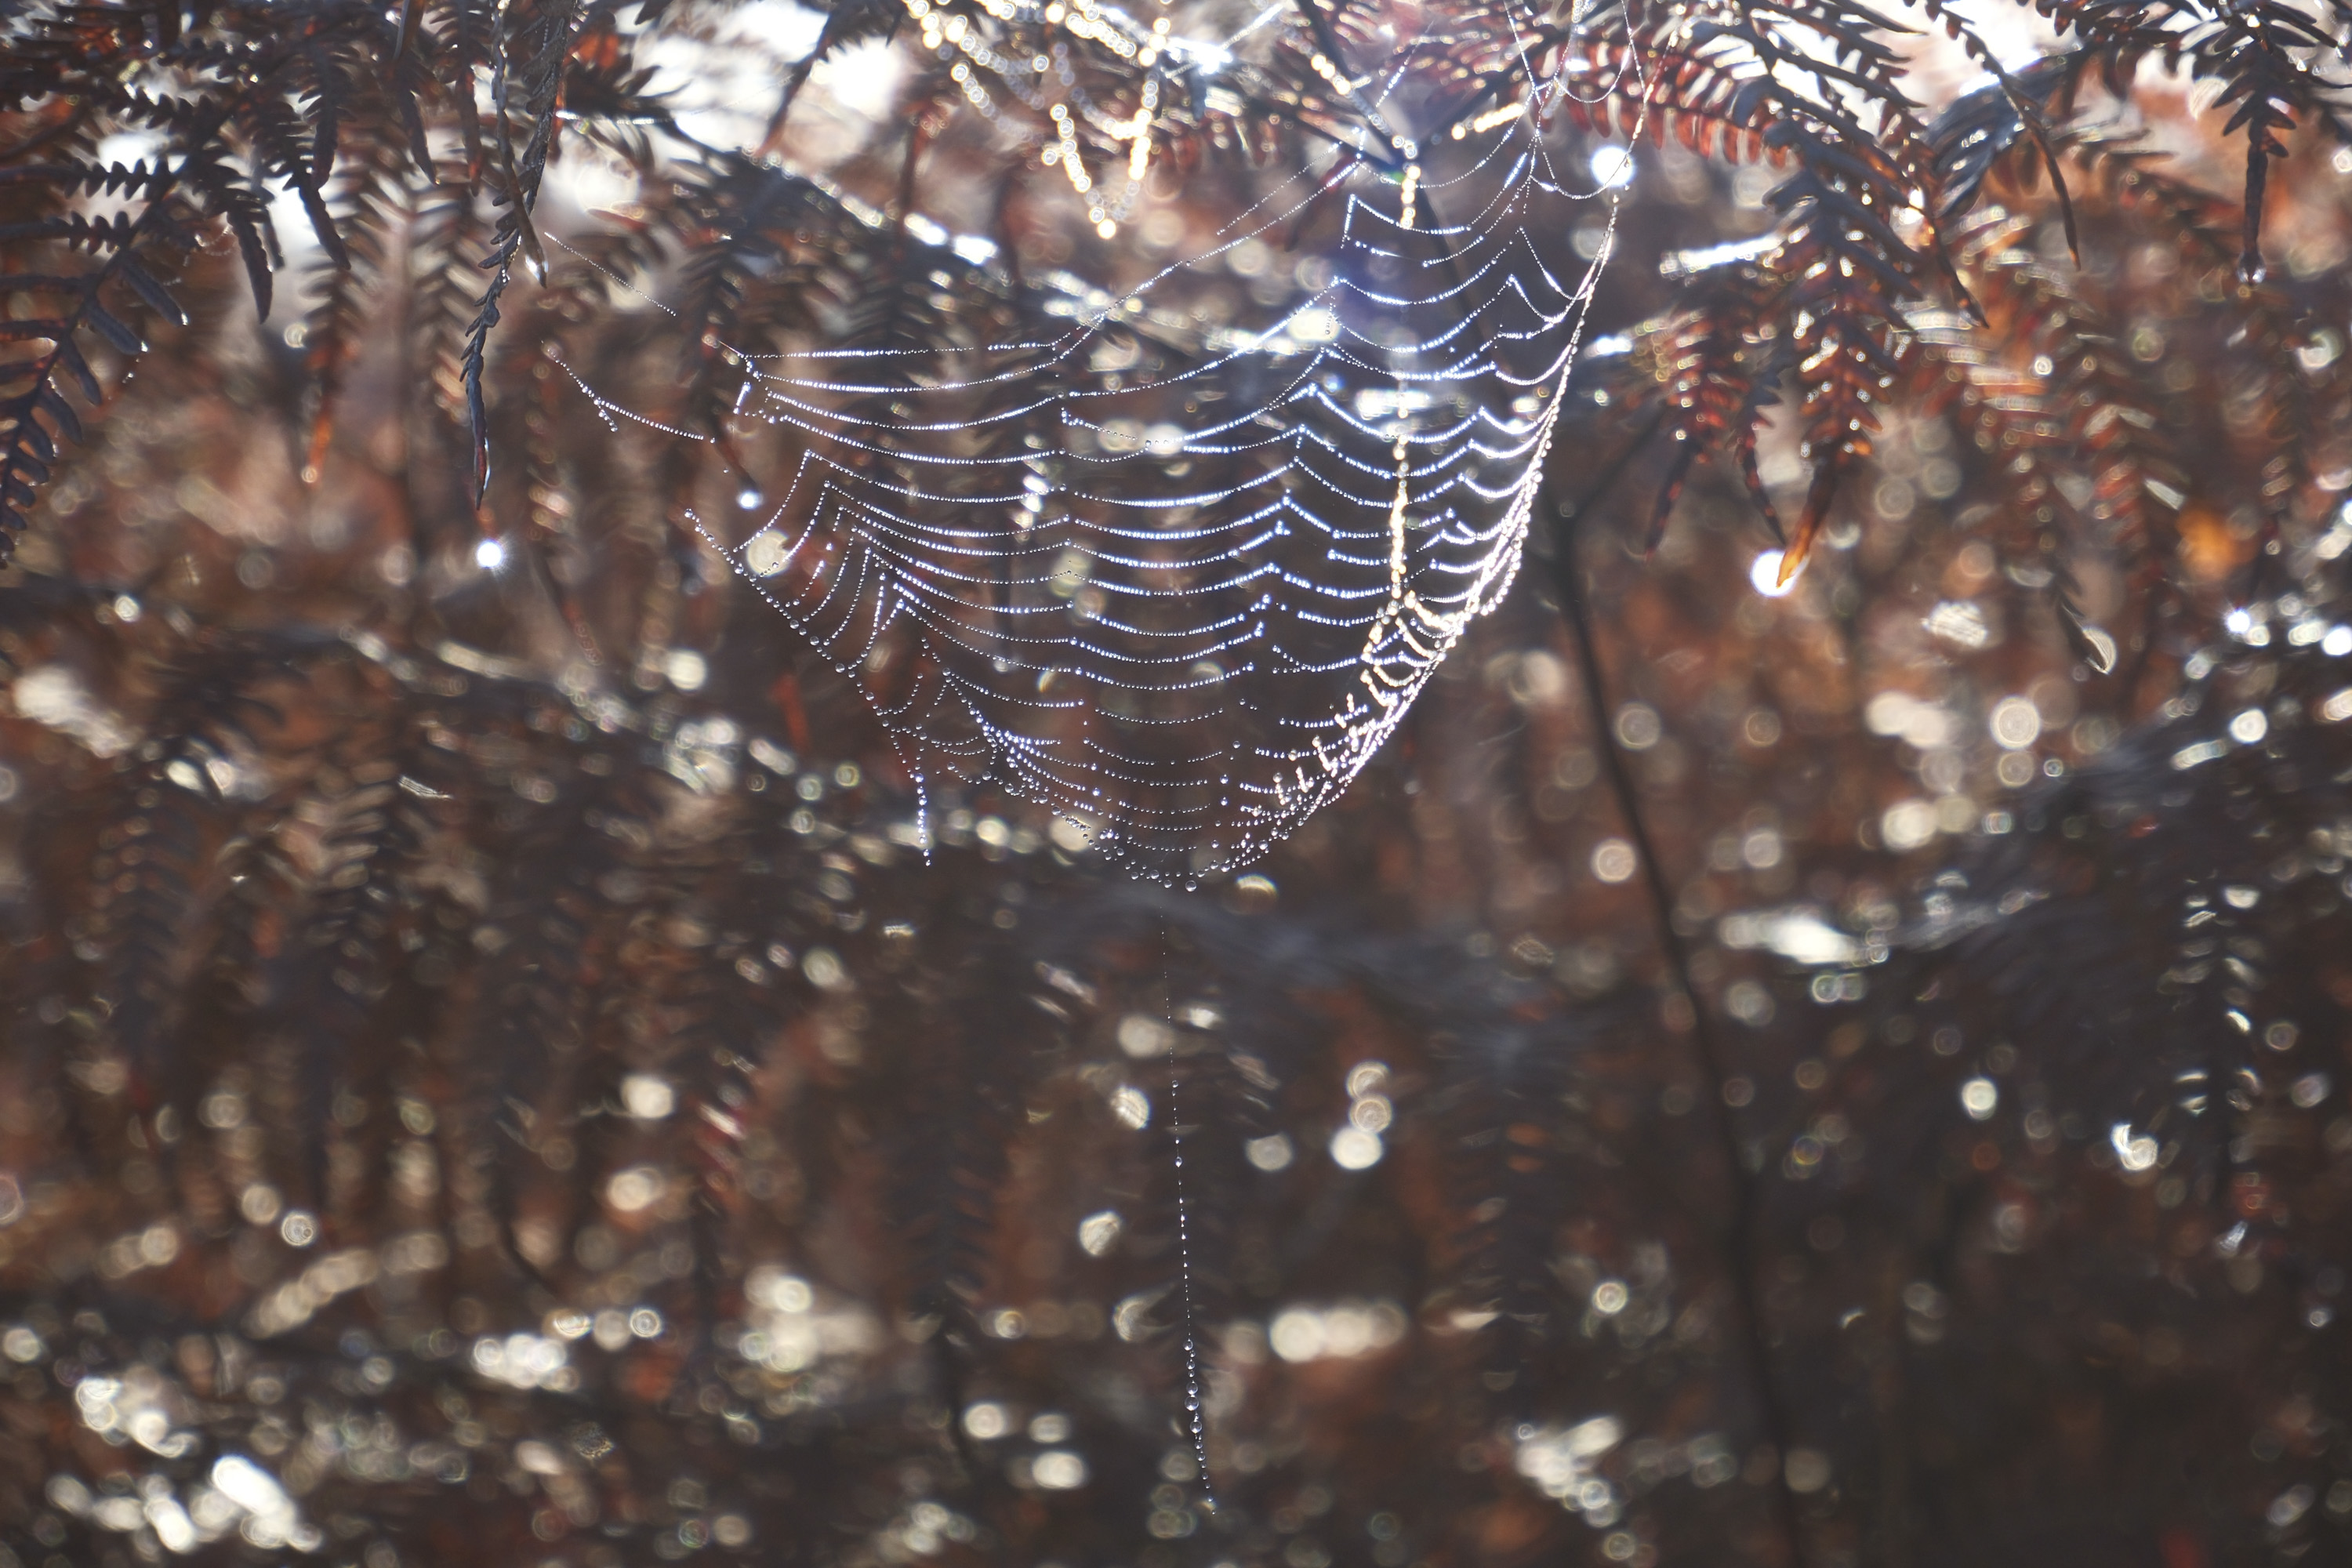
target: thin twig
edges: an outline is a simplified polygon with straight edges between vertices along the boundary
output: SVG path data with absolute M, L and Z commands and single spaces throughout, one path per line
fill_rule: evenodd
M 1583 501 L 1556 504 L 1551 573 L 1565 620 L 1576 643 L 1580 681 L 1592 717 L 1599 753 L 1640 864 L 1655 920 L 1659 944 L 1673 981 L 1690 1006 L 1690 1034 L 1701 1070 L 1708 1082 L 1706 1111 L 1729 1174 L 1733 1202 L 1722 1238 L 1764 1428 L 1780 1461 L 1773 1489 L 1776 1518 L 1792 1563 L 1801 1566 L 1808 1560 L 1800 1509 L 1786 1478 L 1790 1430 L 1789 1412 L 1772 1373 L 1773 1356 L 1758 1286 L 1754 1224 L 1759 1205 L 1759 1184 L 1748 1166 L 1724 1093 L 1728 1076 L 1724 1050 L 1693 983 L 1688 945 L 1674 922 L 1672 892 L 1640 806 L 1639 793 L 1610 721 L 1606 685 L 1576 560 L 1577 524 L 1602 500 L 1663 422 L 1654 419 L 1602 473 Z

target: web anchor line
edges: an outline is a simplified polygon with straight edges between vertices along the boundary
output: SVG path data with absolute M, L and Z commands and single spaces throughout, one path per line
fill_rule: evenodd
M 1179 1107 L 1181 1079 L 1176 1047 L 1177 1035 L 1173 1012 L 1172 964 L 1167 921 L 1162 915 L 1163 1008 L 1168 1033 L 1169 1104 L 1170 1130 L 1173 1144 L 1175 1203 L 1178 1226 L 1180 1284 L 1185 1368 L 1185 1423 L 1192 1443 L 1202 1495 L 1212 1515 L 1218 1508 L 1206 1455 L 1204 1413 L 1192 1268 L 1189 1201 L 1184 1171 L 1184 1131 Z

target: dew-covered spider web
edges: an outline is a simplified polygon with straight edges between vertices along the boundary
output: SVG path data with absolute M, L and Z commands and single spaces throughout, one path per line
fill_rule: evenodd
M 1359 32 L 1345 47 L 1307 11 L 1278 8 L 1209 44 L 1104 5 L 995 1 L 971 16 L 904 0 L 976 112 L 1001 129 L 1016 100 L 1055 130 L 1024 155 L 1022 196 L 992 238 L 812 179 L 802 199 L 851 240 L 811 269 L 833 303 L 810 312 L 804 343 L 740 357 L 738 517 L 695 519 L 762 594 L 867 694 L 919 782 L 991 780 L 1054 808 L 1116 859 L 1148 876 L 1182 881 L 1254 861 L 1344 788 L 1395 727 L 1440 661 L 1512 584 L 1589 302 L 1613 232 L 1614 194 L 1579 163 L 1556 164 L 1549 127 L 1574 29 L 1535 30 L 1497 11 L 1438 37 Z M 1181 130 L 1200 142 L 1249 103 L 1320 105 L 1271 157 L 1201 158 L 1174 181 L 1150 161 Z M 1000 241 L 1014 221 L 1077 234 L 1070 260 L 1024 268 Z M 1129 105 L 1076 66 L 1070 37 L 1126 61 Z M 1079 132 L 1129 149 L 1122 163 L 1087 153 Z

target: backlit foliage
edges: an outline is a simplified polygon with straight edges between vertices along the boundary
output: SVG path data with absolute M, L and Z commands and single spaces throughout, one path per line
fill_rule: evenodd
M 2352 1169 L 2352 646 L 2345 26 L 2334 8 L 2178 5 L 1406 6 L 550 0 L 34 3 L 0 18 L 0 1568 L 142 1563 L 1275 1564 L 2330 1563 L 2352 1550 L 2343 1311 Z M 1220 564 L 1260 574 L 1311 658 L 1259 666 L 1229 619 Z M 894 622 L 784 539 L 951 606 Z M 1197 637 L 1160 682 L 1135 646 Z

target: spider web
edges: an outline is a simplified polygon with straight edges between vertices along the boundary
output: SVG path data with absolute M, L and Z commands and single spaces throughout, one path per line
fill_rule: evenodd
M 736 528 L 696 519 L 742 574 L 869 698 L 929 800 L 927 780 L 992 781 L 1052 807 L 1120 864 L 1159 879 L 1189 881 L 1252 863 L 1344 789 L 1396 726 L 1441 660 L 1511 586 L 1590 300 L 1614 234 L 1615 196 L 1554 167 L 1542 126 L 1559 89 L 1519 57 L 1518 90 L 1475 112 L 1409 97 L 1423 38 L 1350 84 L 1346 64 L 1312 57 L 1357 121 L 1239 188 L 1212 241 L 1132 285 L 1106 287 L 1072 269 L 1024 277 L 988 242 L 824 189 L 836 219 L 873 248 L 919 247 L 924 299 L 895 306 L 887 326 L 845 320 L 835 342 L 751 357 L 736 414 L 771 428 L 774 463 L 751 461 Z M 1087 101 L 1070 73 L 994 56 L 973 29 L 956 31 L 969 62 L 964 96 L 994 119 L 989 83 L 1049 110 L 1061 136 L 1043 149 L 1106 239 L 1141 207 L 1157 72 L 1130 121 Z M 1245 68 L 1228 52 L 1145 29 L 1107 6 L 1068 13 L 1163 52 L 1171 81 Z M 1124 181 L 1086 171 L 1069 105 L 1139 149 Z M 1590 262 L 1566 250 L 1576 211 L 1601 200 L 1610 221 Z M 941 13 L 906 0 L 936 43 Z

